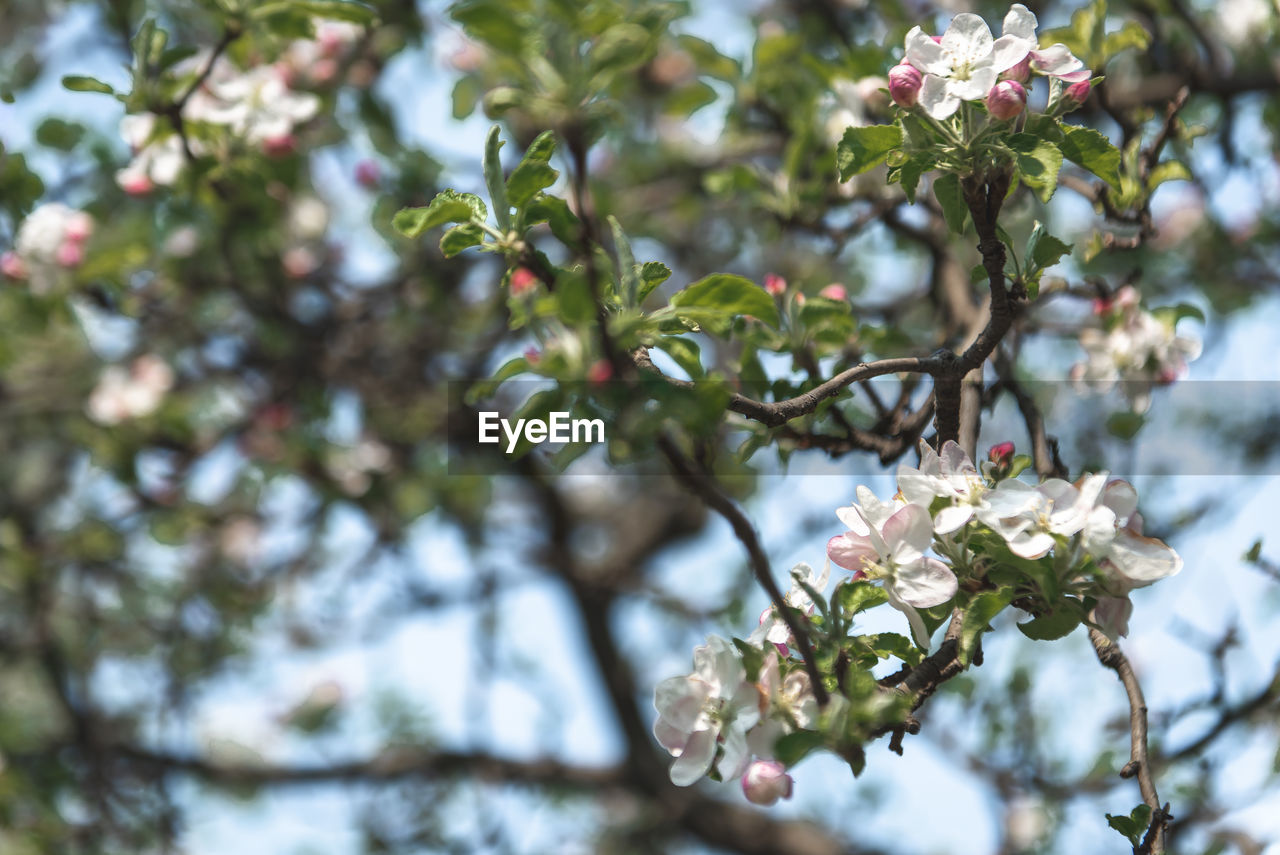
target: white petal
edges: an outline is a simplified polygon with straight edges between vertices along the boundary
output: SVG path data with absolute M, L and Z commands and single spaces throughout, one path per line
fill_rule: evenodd
M 1140 536 L 1121 529 L 1117 534 L 1108 552 L 1108 559 L 1115 565 L 1116 569 L 1130 581 L 1141 584 L 1148 584 L 1179 572 L 1183 562 L 1177 552 L 1158 539 Z
M 973 517 L 974 507 L 967 505 L 957 505 L 941 509 L 935 518 L 934 529 L 938 534 L 950 534 L 963 526 Z
M 906 52 L 906 61 L 920 70 L 931 74 L 948 75 L 953 70 L 946 60 L 942 47 L 917 26 L 907 33 L 905 42 Z
M 691 735 L 682 752 L 672 765 L 669 772 L 670 780 L 677 786 L 690 786 L 705 774 L 711 766 L 716 747 L 716 732 L 712 730 L 701 730 Z
M 890 605 L 904 614 L 907 618 L 916 642 L 920 647 L 927 650 L 930 645 L 930 636 L 921 616 L 916 609 L 899 599 L 891 588 L 887 590 Z
M 689 738 L 689 733 L 673 726 L 670 722 L 660 716 L 654 723 L 653 732 L 659 743 L 673 756 L 678 756 L 683 753 L 686 744 Z
M 687 732 L 693 729 L 707 696 L 707 684 L 685 677 L 671 677 L 659 683 L 655 689 L 655 707 L 662 718 L 675 728 Z
M 723 754 L 717 764 L 717 769 L 724 781 L 730 781 L 740 777 L 747 767 L 750 757 L 745 730 L 736 723 L 724 731 Z
M 944 52 L 950 53 L 956 65 L 971 66 L 990 56 L 994 41 L 988 26 L 980 16 L 970 13 L 960 13 L 953 18 L 942 38 L 941 45 Z
M 962 100 L 973 101 L 983 100 L 997 81 L 998 73 L 994 67 L 987 65 L 978 67 L 972 69 L 969 78 L 965 80 L 952 79 L 948 81 L 948 90 L 954 95 Z
M 1025 532 L 1007 540 L 1008 546 L 1013 553 L 1021 557 L 1031 559 L 1038 559 L 1048 553 L 1055 546 L 1055 541 L 1052 536 L 1045 532 L 1025 533 Z
M 992 66 L 998 73 L 1007 70 L 1022 61 L 1035 46 L 1035 42 L 1005 34 L 994 42 L 992 52 Z
M 895 594 L 906 604 L 920 608 L 928 608 L 948 601 L 956 594 L 958 582 L 953 572 L 943 562 L 930 558 L 923 558 L 912 564 L 899 567 L 891 586 Z
M 883 531 L 884 539 L 891 552 L 892 557 L 899 562 L 908 563 L 917 559 L 931 546 L 933 537 L 933 523 L 928 511 L 920 505 L 907 505 L 898 511 L 884 523 Z
M 1036 42 L 1036 35 L 1035 31 L 1038 25 L 1038 21 L 1035 15 L 1022 4 L 1014 4 L 1004 18 L 1002 25 L 1002 35 L 1015 37 L 1032 42 Z
M 947 118 L 956 112 L 961 100 L 949 92 L 946 79 L 932 74 L 926 74 L 919 95 L 918 102 L 931 117 L 939 120 Z

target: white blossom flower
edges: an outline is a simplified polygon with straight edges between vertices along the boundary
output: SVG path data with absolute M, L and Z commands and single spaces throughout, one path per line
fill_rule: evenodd
M 168 364 L 158 356 L 148 354 L 136 358 L 128 369 L 118 365 L 107 366 L 87 401 L 87 413 L 93 421 L 109 426 L 129 419 L 143 417 L 155 411 L 174 382 L 174 373 Z
M 918 25 L 906 35 L 906 61 L 926 74 L 918 97 L 920 105 L 935 119 L 945 119 L 957 110 L 961 101 L 977 101 L 983 99 L 996 82 L 999 74 L 1019 63 L 1035 47 L 1034 38 L 1035 17 L 1024 7 L 1017 3 L 1005 17 L 1003 36 L 995 40 L 982 17 L 966 12 L 955 15 L 939 42 L 925 34 Z M 1032 40 L 1027 38 L 1028 18 Z
M 311 119 L 318 111 L 320 101 L 314 94 L 291 91 L 279 70 L 271 66 L 258 66 L 223 81 L 205 86 L 206 98 L 200 102 L 200 115 L 203 120 L 228 126 L 232 133 L 252 145 L 259 145 L 288 137 L 296 125 Z
M 870 579 L 884 579 L 890 605 L 907 615 L 917 640 L 923 648 L 928 646 L 928 634 L 916 610 L 944 603 L 955 595 L 958 585 L 955 575 L 947 565 L 924 554 L 932 546 L 933 524 L 928 510 L 920 505 L 907 504 L 894 512 L 879 526 L 869 517 L 862 516 L 866 534 L 853 530 L 831 538 L 828 544 L 828 556 L 837 565 Z
M 1142 518 L 1136 511 L 1138 497 L 1135 489 L 1125 481 L 1117 480 L 1109 483 L 1101 493 L 1099 505 L 1091 515 L 1087 527 L 1082 533 L 1082 542 L 1086 551 L 1095 557 L 1111 582 L 1121 588 L 1120 593 L 1126 593 L 1129 589 L 1145 586 L 1179 572 L 1183 562 L 1176 551 L 1160 540 L 1142 535 Z
M 820 593 L 824 592 L 829 580 L 831 562 L 827 561 L 820 576 L 806 563 L 800 562 L 791 569 L 792 586 L 784 597 L 786 604 L 810 616 L 813 612 L 815 605 L 810 595 L 801 584 L 802 580 L 807 586 Z M 786 623 L 778 613 L 776 607 L 770 605 L 761 613 L 757 627 L 747 639 L 749 643 L 759 647 L 768 642 L 779 647 L 784 656 L 788 654 L 787 646 L 792 642 L 791 632 Z
M 1030 69 L 1042 75 L 1059 78 L 1068 84 L 1090 79 L 1091 72 L 1084 68 L 1083 62 L 1074 56 L 1066 45 L 1059 42 L 1041 50 L 1035 31 L 1038 25 L 1037 16 L 1021 4 L 1014 4 L 1004 19 L 1002 36 L 1015 40 L 1019 47 L 1025 47 L 1024 55 L 1029 61 Z
M 28 280 L 31 291 L 37 295 L 49 293 L 67 270 L 78 266 L 83 262 L 86 244 L 94 231 L 94 220 L 90 215 L 61 203 L 44 203 L 31 211 L 18 228 L 12 251 L 6 253 L 0 271 L 11 278 Z
M 986 498 L 990 491 L 966 452 L 954 441 L 945 442 L 939 455 L 923 439 L 920 443 L 921 463 L 917 470 L 904 464 L 899 465 L 897 476 L 900 493 L 910 503 L 930 507 L 937 497 L 951 500 L 951 506 L 940 509 L 935 516 L 934 529 L 938 534 L 948 534 L 958 530 L 972 519 L 977 510 L 990 508 Z
M 186 155 L 183 149 L 181 140 L 175 131 L 157 135 L 157 117 L 150 113 L 125 115 L 120 122 L 120 133 L 133 152 L 133 158 L 130 164 L 116 173 L 116 181 L 128 194 L 139 195 L 149 192 L 154 186 L 170 186 L 175 183 L 185 163 Z M 198 140 L 193 139 L 189 141 L 193 155 L 201 155 L 206 151 Z
M 774 748 L 778 739 L 797 728 L 809 729 L 815 726 L 819 717 L 819 709 L 808 673 L 803 670 L 794 670 L 782 679 L 777 651 L 770 651 L 765 657 L 756 687 L 760 693 L 760 721 L 747 732 L 747 742 L 750 752 L 757 756 L 770 759 L 774 757 Z
M 1015 479 L 1002 480 L 989 495 L 987 507 L 978 511 L 977 516 L 985 524 L 1003 537 L 1013 553 L 1023 558 L 1036 559 L 1048 553 L 1057 542 L 1056 536 L 1070 537 L 1084 530 L 1098 511 L 1100 498 L 1107 476 L 1106 472 L 1083 477 L 1075 484 L 1059 479 L 1048 479 L 1035 488 Z
M 746 732 L 760 720 L 760 694 L 757 688 L 746 680 L 745 670 L 739 654 L 732 644 L 717 636 L 708 636 L 707 644 L 694 649 L 694 672 L 687 676 L 670 678 L 658 684 L 655 691 L 655 706 L 659 714 L 653 730 L 658 742 L 676 758 L 670 770 L 670 778 L 676 786 L 689 786 L 710 770 L 713 764 L 723 780 L 731 780 L 741 775 L 749 760 Z

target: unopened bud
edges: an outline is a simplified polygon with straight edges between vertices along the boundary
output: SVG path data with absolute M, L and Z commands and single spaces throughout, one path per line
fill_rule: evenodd
M 534 347 L 530 347 L 524 351 L 524 357 L 527 363 L 531 366 L 536 366 L 541 360 L 542 356 L 541 351 Z
M 354 175 L 356 182 L 361 186 L 367 189 L 375 189 L 381 180 L 380 168 L 375 160 L 365 159 L 357 163 L 355 168 Z
M 989 450 L 988 455 L 989 461 L 1002 468 L 1007 467 L 1011 464 L 1015 451 L 1015 444 L 1009 440 L 992 446 Z
M 743 776 L 742 783 L 743 791 L 748 801 L 755 804 L 767 806 L 775 804 L 779 799 L 790 799 L 793 788 L 793 779 L 786 772 L 786 768 L 782 763 L 772 760 L 758 760 L 750 764 Z
M 901 107 L 910 108 L 916 104 L 923 81 L 920 71 L 911 65 L 904 63 L 891 68 L 888 75 L 888 88 L 893 101 Z
M 836 301 L 842 301 L 846 300 L 848 296 L 847 291 L 844 285 L 840 283 L 832 283 L 819 290 L 819 296 Z
M 989 92 L 985 102 L 988 110 L 992 117 L 1001 120 L 1009 120 L 1021 114 L 1025 108 L 1027 97 L 1025 88 L 1018 82 L 1011 80 L 997 82 Z
M 606 360 L 601 360 L 594 362 L 588 370 L 587 377 L 588 381 L 593 384 L 601 384 L 612 378 L 613 374 L 613 369 L 610 363 Z
M 1019 62 L 1004 72 L 1001 76 L 1001 80 L 1009 80 L 1024 84 L 1030 79 L 1031 73 L 1031 62 L 1030 53 Z
M 1084 103 L 1088 98 L 1090 94 L 1092 85 L 1090 80 L 1084 80 L 1072 84 L 1065 89 L 1062 96 L 1062 103 L 1069 109 L 1073 109 Z
M 56 253 L 55 259 L 57 264 L 65 268 L 72 268 L 77 267 L 84 261 L 84 250 L 82 244 L 75 241 L 67 240 L 60 245 Z
M 523 267 L 518 267 L 512 273 L 510 277 L 510 286 L 512 295 L 517 297 L 522 296 L 532 291 L 536 286 L 538 280 L 535 274 L 527 268 Z
M 263 152 L 270 157 L 283 157 L 293 153 L 297 149 L 296 139 L 291 133 L 278 136 L 270 137 L 263 140 L 262 145 Z
M 767 293 L 773 296 L 781 296 L 787 289 L 787 281 L 782 277 L 773 273 L 769 273 L 764 276 L 763 286 Z
M 25 279 L 28 274 L 27 266 L 21 257 L 14 252 L 9 251 L 0 255 L 0 273 L 9 278 L 14 279 Z

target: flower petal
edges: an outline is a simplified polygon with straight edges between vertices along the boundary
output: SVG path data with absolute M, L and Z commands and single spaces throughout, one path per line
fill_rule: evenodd
M 830 538 L 827 547 L 827 555 L 832 562 L 845 569 L 856 572 L 862 570 L 866 563 L 876 563 L 881 557 L 867 537 L 850 532 Z
M 973 66 L 991 55 L 994 40 L 989 28 L 984 20 L 978 15 L 965 12 L 955 15 L 942 38 L 941 47 L 944 52 L 949 54 L 954 67 L 961 66 Z
M 1131 581 L 1140 585 L 1146 585 L 1163 578 L 1177 574 L 1181 570 L 1183 562 L 1177 552 L 1159 539 L 1141 536 L 1122 529 L 1117 534 L 1108 551 L 1107 557 L 1121 574 Z
M 947 118 L 957 111 L 960 102 L 959 98 L 949 92 L 946 79 L 933 74 L 926 74 L 919 96 L 918 102 L 931 117 L 939 120 Z
M 945 76 L 951 73 L 951 66 L 947 61 L 942 47 L 929 36 L 923 33 L 920 27 L 916 25 L 907 35 L 905 40 L 906 56 L 906 61 L 921 71 Z
M 682 752 L 672 765 L 669 771 L 670 780 L 677 786 L 690 786 L 705 774 L 710 768 L 715 754 L 717 733 L 713 730 L 700 730 L 691 735 Z
M 1038 21 L 1035 15 L 1025 6 L 1019 3 L 1012 6 L 1002 22 L 1002 36 L 1012 36 L 1032 42 L 1036 42 L 1036 35 L 1035 31 L 1038 25 Z
M 965 525 L 974 516 L 974 507 L 967 505 L 958 505 L 941 509 L 935 518 L 934 529 L 938 534 L 948 534 L 953 532 Z
M 903 602 L 914 607 L 927 608 L 946 602 L 954 596 L 958 588 L 958 580 L 949 567 L 936 559 L 923 558 L 911 564 L 899 567 L 890 587 Z

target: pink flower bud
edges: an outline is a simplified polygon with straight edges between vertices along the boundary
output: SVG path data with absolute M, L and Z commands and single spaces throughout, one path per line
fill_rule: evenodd
M 838 301 L 842 301 L 846 300 L 848 296 L 847 291 L 844 285 L 840 283 L 832 283 L 819 290 L 819 296 L 829 299 Z
M 154 187 L 153 182 L 144 174 L 134 174 L 122 176 L 118 179 L 121 187 L 126 194 L 133 196 L 141 196 L 150 193 Z
M 988 455 L 988 459 L 993 463 L 1001 467 L 1006 467 L 1011 464 L 1015 451 L 1015 444 L 1009 440 L 992 446 L 989 450 Z
M 996 83 L 989 92 L 986 98 L 986 105 L 989 112 L 994 118 L 1001 120 L 1009 120 L 1019 115 L 1025 108 L 1027 96 L 1025 88 L 1018 82 L 1011 80 L 1007 80 Z
M 767 806 L 773 805 L 780 799 L 788 799 L 792 796 L 793 780 L 786 772 L 786 767 L 779 762 L 772 760 L 757 760 L 750 764 L 742 778 L 742 785 L 745 796 L 751 803 Z
M 1100 298 L 1093 298 L 1092 305 L 1092 311 L 1095 316 L 1101 316 L 1106 314 L 1111 310 L 1113 301 L 1108 298 Z
M 763 286 L 767 293 L 773 296 L 781 296 L 787 289 L 788 285 L 786 280 L 782 277 L 773 273 L 769 273 L 764 276 Z
M 921 72 L 913 66 L 903 63 L 891 68 L 888 75 L 888 88 L 893 101 L 900 106 L 906 108 L 912 108 L 917 102 L 919 93 L 923 82 Z
M 354 172 L 354 176 L 357 183 L 361 186 L 367 189 L 375 189 L 380 182 L 381 178 L 380 168 L 377 162 L 369 159 L 364 159 L 357 163 Z
M 323 84 L 328 83 L 334 79 L 339 69 L 337 62 L 329 58 L 322 58 L 313 63 L 309 71 L 309 76 L 314 83 Z
M 510 286 L 512 295 L 517 297 L 522 296 L 532 291 L 536 286 L 538 280 L 535 274 L 527 268 L 523 267 L 518 267 L 511 273 L 510 280 Z
M 795 302 L 797 306 L 802 306 L 806 303 L 806 298 L 805 293 L 799 292 L 795 296 Z
M 587 377 L 588 381 L 593 384 L 601 384 L 612 378 L 613 374 L 613 369 L 610 363 L 606 360 L 601 360 L 594 362 L 588 370 Z
M 71 215 L 67 221 L 64 232 L 65 240 L 77 243 L 83 243 L 91 236 L 94 228 L 94 222 L 91 216 L 81 210 Z
M 291 134 L 285 134 L 280 136 L 270 137 L 262 141 L 262 146 L 263 152 L 271 157 L 284 157 L 296 151 L 297 145 L 296 138 Z
M 1072 84 L 1066 88 L 1062 96 L 1062 103 L 1071 109 L 1084 103 L 1090 95 L 1092 85 L 1090 80 L 1083 80 Z
M 66 268 L 73 268 L 78 266 L 84 261 L 84 252 L 82 244 L 78 242 L 67 240 L 60 245 L 56 253 L 55 259 L 57 264 Z
M 1001 76 L 1001 80 L 1009 80 L 1024 84 L 1030 79 L 1031 73 L 1031 62 L 1030 53 L 1021 60 L 1021 61 L 1004 72 Z
M 28 274 L 27 266 L 21 257 L 14 252 L 10 251 L 0 254 L 0 273 L 9 278 L 14 279 L 21 280 L 26 278 Z

